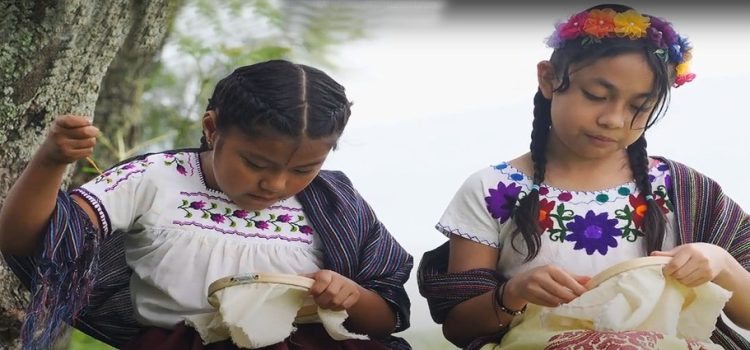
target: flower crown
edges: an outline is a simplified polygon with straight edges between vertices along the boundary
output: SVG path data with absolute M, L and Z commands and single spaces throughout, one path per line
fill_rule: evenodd
M 670 62 L 676 64 L 676 75 L 674 86 L 678 87 L 695 79 L 695 74 L 689 72 L 689 62 L 692 57 L 691 53 L 692 47 L 688 40 L 675 32 L 670 23 L 660 18 L 648 15 L 643 15 L 632 9 L 622 12 L 617 12 L 612 9 L 596 9 L 588 11 L 584 11 L 570 17 L 567 22 L 557 23 L 555 32 L 547 39 L 547 46 L 556 49 L 563 47 L 566 42 L 581 39 L 581 45 L 585 47 L 591 44 L 600 43 L 602 39 L 616 36 L 635 40 L 646 38 L 652 42 L 657 48 L 654 53 L 666 63 Z

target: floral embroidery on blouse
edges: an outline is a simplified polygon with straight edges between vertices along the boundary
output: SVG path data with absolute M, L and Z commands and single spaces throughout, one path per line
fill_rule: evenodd
M 262 215 L 260 211 L 250 211 L 224 206 L 220 207 L 216 202 L 200 200 L 194 201 L 183 199 L 181 204 L 178 208 L 185 212 L 185 218 L 192 218 L 196 216 L 206 220 L 218 224 L 224 224 L 230 227 L 236 227 L 255 228 L 261 230 L 271 230 L 275 232 L 281 232 L 284 225 L 288 226 L 290 232 L 299 232 L 305 235 L 309 235 L 313 234 L 313 230 L 311 226 L 304 224 L 305 217 L 301 215 L 279 214 L 269 213 Z
M 183 156 L 189 156 L 189 154 L 183 153 L 173 154 L 169 153 L 165 153 L 164 156 L 165 159 L 164 162 L 165 165 L 170 166 L 174 165 L 176 170 L 180 175 L 184 176 L 193 175 L 194 171 L 193 164 L 189 159 L 183 159 Z M 190 172 L 189 175 L 187 170 L 186 165 L 190 167 Z
M 154 163 L 146 158 L 144 159 L 136 160 L 108 170 L 104 172 L 93 180 L 96 185 L 104 181 L 109 186 L 105 188 L 105 193 L 113 190 L 121 184 L 126 181 L 134 175 L 145 172 L 147 167 Z
M 594 192 L 578 192 L 555 189 L 548 186 L 540 186 L 539 191 L 540 198 L 538 219 L 542 235 L 546 235 L 553 242 L 575 242 L 573 250 L 584 250 L 589 256 L 598 253 L 605 256 L 609 250 L 618 246 L 617 236 L 628 242 L 634 242 L 644 236 L 643 229 L 644 215 L 647 209 L 645 194 L 632 192 L 631 188 L 626 185 L 618 188 Z M 492 217 L 502 224 L 511 219 L 518 205 L 518 200 L 530 192 L 530 179 L 504 162 L 494 167 L 504 175 L 495 188 L 490 188 L 485 198 L 486 208 Z M 667 165 L 662 163 L 650 170 L 649 179 L 655 187 L 652 194 L 658 207 L 666 214 L 673 211 L 673 206 L 668 197 L 672 184 Z M 623 203 L 623 207 L 611 212 L 595 210 L 599 204 Z M 571 207 L 584 206 L 585 214 L 576 213 Z M 659 178 L 663 178 L 663 185 L 655 181 Z

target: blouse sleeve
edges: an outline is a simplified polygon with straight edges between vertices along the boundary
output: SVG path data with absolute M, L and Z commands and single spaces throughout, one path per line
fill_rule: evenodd
M 96 212 L 101 234 L 105 237 L 118 230 L 127 231 L 131 229 L 138 217 L 144 213 L 150 206 L 148 187 L 143 179 L 147 170 L 153 163 L 147 158 L 135 160 L 109 169 L 101 175 L 71 192 L 83 198 Z
M 480 171 L 468 177 L 450 202 L 435 228 L 447 236 L 456 235 L 478 243 L 497 248 L 500 242 L 500 225 L 510 218 L 510 210 L 506 209 L 507 203 L 497 203 L 505 200 L 505 185 L 501 182 L 494 186 L 498 188 L 489 188 L 484 184 L 491 183 L 487 178 L 484 171 Z

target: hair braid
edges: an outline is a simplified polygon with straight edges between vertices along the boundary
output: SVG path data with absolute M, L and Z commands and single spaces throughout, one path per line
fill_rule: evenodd
M 534 98 L 534 120 L 533 118 L 530 148 L 534 172 L 533 175 L 533 183 L 538 186 L 544 181 L 545 177 L 547 157 L 546 158 L 547 145 L 551 123 L 551 101 L 543 96 L 539 89 Z M 515 237 L 520 233 L 525 241 L 528 253 L 525 260 L 530 262 L 538 253 L 541 245 L 539 219 L 539 190 L 532 190 L 527 195 L 520 199 L 519 204 L 514 213 L 514 220 L 519 228 L 512 235 L 513 239 L 511 242 L 515 242 Z M 513 248 L 518 252 L 518 249 L 512 244 Z
M 647 145 L 644 133 L 639 139 L 627 148 L 630 166 L 638 189 L 644 196 L 649 195 L 653 196 L 653 192 L 649 175 L 649 160 L 646 149 Z M 645 243 L 646 249 L 649 254 L 653 251 L 661 249 L 665 233 L 665 217 L 658 203 L 652 198 L 646 200 L 647 208 L 644 217 L 642 231 L 645 235 Z

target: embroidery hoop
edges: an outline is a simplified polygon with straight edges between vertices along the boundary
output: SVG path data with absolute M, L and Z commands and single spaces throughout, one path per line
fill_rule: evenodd
M 598 286 L 606 280 L 624 272 L 638 268 L 647 266 L 662 265 L 668 264 L 672 257 L 656 256 L 649 256 L 629 260 L 616 264 L 595 275 L 586 285 L 587 289 L 592 289 Z
M 257 283 L 267 283 L 284 284 L 299 289 L 307 291 L 312 287 L 314 280 L 310 278 L 302 276 L 289 274 L 261 273 L 248 273 L 232 276 L 228 276 L 217 280 L 211 283 L 208 289 L 208 303 L 215 308 L 219 308 L 219 301 L 215 294 L 218 291 L 230 287 L 241 285 Z M 310 317 L 317 315 L 317 305 L 312 301 L 312 297 L 308 297 L 297 313 L 297 319 Z

